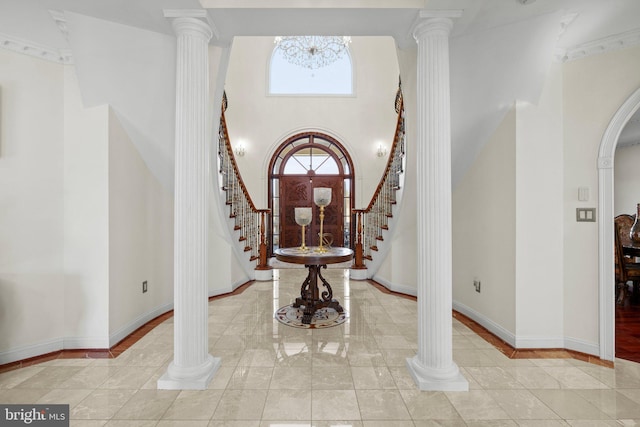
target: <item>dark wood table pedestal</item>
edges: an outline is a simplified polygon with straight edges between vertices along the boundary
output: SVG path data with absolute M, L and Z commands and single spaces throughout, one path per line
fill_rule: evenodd
M 321 274 L 321 269 L 326 269 L 328 264 L 350 261 L 353 256 L 353 250 L 346 248 L 327 248 L 327 252 L 317 252 L 317 247 L 310 247 L 308 251 L 304 252 L 297 248 L 285 248 L 274 250 L 275 257 L 280 261 L 291 263 L 302 264 L 308 269 L 308 274 L 301 286 L 300 295 L 291 306 L 296 307 L 304 307 L 302 323 L 307 324 L 311 324 L 314 315 L 317 310 L 327 307 L 332 308 L 340 313 L 344 311 L 339 302 L 333 298 L 333 292 L 330 284 Z M 324 288 L 321 292 L 319 281 Z
M 640 244 L 639 244 L 632 242 L 632 244 L 630 245 L 624 245 L 623 248 L 623 254 L 627 256 L 636 257 L 640 257 Z

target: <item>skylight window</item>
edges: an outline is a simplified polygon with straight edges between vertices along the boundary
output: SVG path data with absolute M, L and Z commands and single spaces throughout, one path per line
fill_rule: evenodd
M 344 53 L 330 63 L 317 68 L 311 68 L 290 62 L 290 52 L 285 52 L 284 47 L 276 42 L 271 59 L 269 78 L 269 88 L 270 94 L 279 95 L 349 95 L 353 94 L 353 71 L 348 46 L 344 46 Z M 312 35 L 300 39 L 313 39 Z M 301 55 L 309 55 L 303 49 Z

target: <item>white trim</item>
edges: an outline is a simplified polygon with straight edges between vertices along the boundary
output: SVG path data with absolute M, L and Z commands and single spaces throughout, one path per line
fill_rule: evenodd
M 4 49 L 8 50 L 53 62 L 63 64 L 73 64 L 73 58 L 67 50 L 60 50 L 15 37 L 4 33 L 0 33 L 0 47 Z
M 57 351 L 62 349 L 64 340 L 62 337 L 51 339 L 39 343 L 23 346 L 0 353 L 0 364 L 4 364 L 13 362 Z
M 452 305 L 453 309 L 470 318 L 485 328 L 490 332 L 504 341 L 516 349 L 516 336 L 512 333 L 482 314 L 467 306 L 454 300 Z
M 349 268 L 349 276 L 350 280 L 367 280 L 369 276 L 368 273 L 368 268 L 360 269 Z
M 588 342 L 581 340 L 575 338 L 565 337 L 564 342 L 564 348 L 570 350 L 576 351 L 587 354 L 598 356 L 599 352 L 599 347 L 597 343 Z
M 244 278 L 242 279 L 237 281 L 233 284 L 231 286 L 211 291 L 209 291 L 208 296 L 211 297 L 222 295 L 233 292 L 234 291 L 241 286 L 255 279 L 248 278 Z
M 592 55 L 614 51 L 634 46 L 640 44 L 640 28 L 613 35 L 575 46 L 567 49 L 557 57 L 561 62 L 566 62 L 587 57 Z
M 94 337 L 59 337 L 32 344 L 23 346 L 2 352 L 0 352 L 0 364 L 6 364 L 35 357 L 62 350 L 77 349 L 106 349 L 108 343 L 106 338 Z
M 173 309 L 173 302 L 171 302 L 157 307 L 148 312 L 141 315 L 118 330 L 110 335 L 109 340 L 106 347 L 110 348 L 117 344 L 139 328 L 155 318 Z M 95 348 L 97 347 L 84 347 L 80 346 L 76 347 L 67 347 L 65 344 L 65 348 Z M 104 348 L 106 346 L 103 345 L 97 348 Z M 67 342 L 65 338 L 65 343 Z
M 557 348 L 565 349 L 565 341 L 563 337 L 553 337 L 535 336 L 523 337 L 515 336 L 515 348 L 518 349 L 559 349 Z
M 453 301 L 453 309 L 470 318 L 507 343 L 516 349 L 553 349 L 557 348 L 576 351 L 582 353 L 598 356 L 599 350 L 597 343 L 583 341 L 575 338 L 565 337 L 523 336 L 517 336 L 496 323 L 482 314 L 461 303 Z
M 254 280 L 259 281 L 269 281 L 273 280 L 273 269 L 269 269 L 261 270 L 255 269 L 254 272 Z
M 395 284 L 383 278 L 375 276 L 370 279 L 382 285 L 389 290 L 395 292 L 413 296 L 417 298 L 417 289 L 414 287 L 406 285 L 401 285 Z
M 597 165 L 598 170 L 599 190 L 598 204 L 599 214 L 598 228 L 599 246 L 598 250 L 599 256 L 598 266 L 599 274 L 598 280 L 599 286 L 599 349 L 597 353 L 602 360 L 613 361 L 615 356 L 615 316 L 614 309 L 615 305 L 614 284 L 614 237 L 613 233 L 614 209 L 614 176 L 613 161 L 618 140 L 623 128 L 640 107 L 640 89 L 637 89 L 621 106 L 610 121 L 601 141 Z
M 64 337 L 62 350 L 81 349 L 109 349 L 109 343 L 106 337 L 102 338 L 98 337 Z

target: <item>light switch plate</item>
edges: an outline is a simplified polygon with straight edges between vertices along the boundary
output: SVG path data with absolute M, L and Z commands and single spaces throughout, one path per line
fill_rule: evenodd
M 596 208 L 576 208 L 576 221 L 579 222 L 596 222 Z

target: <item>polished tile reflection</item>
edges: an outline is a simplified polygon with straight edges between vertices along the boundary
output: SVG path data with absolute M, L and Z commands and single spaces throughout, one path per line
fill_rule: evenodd
M 316 330 L 291 328 L 276 321 L 272 314 L 298 296 L 306 273 L 305 269 L 277 270 L 272 282 L 257 282 L 238 294 L 212 300 L 209 304 L 209 352 L 223 361 L 207 391 L 157 391 L 156 382 L 173 357 L 173 318 L 165 319 L 128 348 L 120 347 L 119 357 L 108 359 L 55 359 L 0 374 L 0 403 L 68 403 L 73 426 L 333 427 L 510 426 L 566 426 L 635 425 L 640 422 L 640 364 L 617 359 L 614 369 L 570 358 L 544 359 L 508 358 L 480 335 L 453 317 L 453 357 L 470 383 L 470 392 L 425 392 L 417 390 L 405 367 L 405 358 L 416 355 L 417 307 L 414 300 L 385 293 L 367 282 L 349 281 L 346 271 L 331 268 L 323 272 L 349 317 L 344 325 Z

